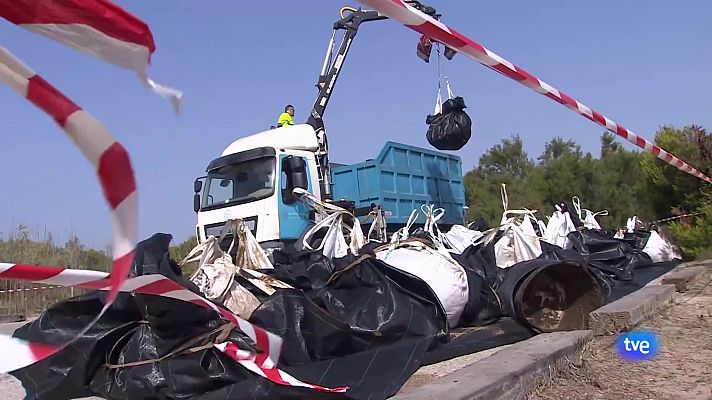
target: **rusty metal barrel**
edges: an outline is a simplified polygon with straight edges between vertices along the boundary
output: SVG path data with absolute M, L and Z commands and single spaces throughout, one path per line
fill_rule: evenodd
M 604 292 L 600 284 L 590 271 L 589 267 L 573 261 L 563 261 L 535 259 L 513 265 L 506 271 L 503 279 L 497 290 L 504 312 L 537 332 L 548 332 L 586 329 L 589 313 L 602 306 L 605 301 Z

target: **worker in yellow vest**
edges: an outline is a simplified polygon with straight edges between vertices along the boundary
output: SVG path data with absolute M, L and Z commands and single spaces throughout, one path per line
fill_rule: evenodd
M 280 127 L 291 125 L 294 125 L 293 119 L 294 113 L 295 111 L 293 106 L 291 105 L 287 105 L 284 110 L 285 112 L 280 115 L 278 121 L 277 126 Z

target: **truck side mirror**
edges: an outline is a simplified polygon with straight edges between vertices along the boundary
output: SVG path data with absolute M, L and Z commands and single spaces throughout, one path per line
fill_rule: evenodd
M 196 193 L 195 195 L 194 193 L 194 212 L 196 212 L 197 213 L 200 209 L 200 195 Z
M 288 156 L 282 160 L 282 167 L 283 177 L 286 178 L 286 184 L 282 184 L 282 199 L 285 204 L 292 204 L 297 201 L 292 192 L 294 188 L 308 189 L 308 184 L 306 168 L 306 163 L 304 159 L 300 157 Z
M 194 191 L 195 193 L 199 193 L 202 189 L 202 182 L 200 179 L 202 178 L 199 178 L 194 181 Z
M 300 157 L 295 157 L 290 160 L 291 177 L 292 189 L 297 188 L 308 189 L 308 183 L 306 169 L 306 162 Z

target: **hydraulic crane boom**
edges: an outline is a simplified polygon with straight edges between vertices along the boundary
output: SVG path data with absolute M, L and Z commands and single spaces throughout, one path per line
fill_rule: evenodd
M 361 23 L 371 21 L 387 19 L 388 17 L 377 12 L 345 7 L 341 9 L 341 18 L 334 23 L 332 36 L 328 46 L 327 52 L 317 86 L 319 92 L 306 123 L 313 127 L 318 137 L 320 148 L 317 158 L 319 166 L 321 191 L 323 199 L 331 199 L 332 193 L 332 188 L 328 154 L 328 143 L 322 117 L 332 94 L 334 86 L 342 70 L 343 64 L 353 40 L 357 33 Z M 344 30 L 344 36 L 336 56 L 332 58 L 335 34 L 340 30 Z M 344 11 L 351 11 L 345 16 Z

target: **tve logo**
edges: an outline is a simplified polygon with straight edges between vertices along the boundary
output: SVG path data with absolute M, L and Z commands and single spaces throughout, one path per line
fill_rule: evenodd
M 633 331 L 620 335 L 617 341 L 617 347 L 619 355 L 624 359 L 634 361 L 648 360 L 654 357 L 659 352 L 659 342 L 656 334 L 649 331 Z

